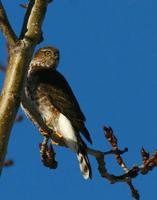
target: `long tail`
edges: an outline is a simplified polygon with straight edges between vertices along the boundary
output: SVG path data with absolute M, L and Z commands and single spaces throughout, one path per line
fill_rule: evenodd
M 81 172 L 85 180 L 86 179 L 92 178 L 92 173 L 90 164 L 87 154 L 84 152 L 78 151 L 77 154 L 77 159 L 78 159 Z

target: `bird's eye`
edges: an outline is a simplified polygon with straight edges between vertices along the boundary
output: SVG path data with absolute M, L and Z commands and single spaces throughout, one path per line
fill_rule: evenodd
M 50 56 L 51 54 L 51 52 L 50 51 L 46 51 L 44 52 L 45 56 Z

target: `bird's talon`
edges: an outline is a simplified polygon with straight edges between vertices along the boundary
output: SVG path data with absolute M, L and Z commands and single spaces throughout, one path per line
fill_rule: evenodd
M 53 140 L 50 142 L 54 145 L 59 145 L 59 143 L 58 143 Z
M 58 132 L 54 133 L 60 138 L 64 137 Z
M 49 137 L 49 133 L 45 132 L 42 128 L 39 128 L 39 132 L 40 132 L 42 136 L 47 137 Z

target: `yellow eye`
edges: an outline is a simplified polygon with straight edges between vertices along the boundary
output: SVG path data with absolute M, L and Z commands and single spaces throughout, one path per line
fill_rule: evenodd
M 50 51 L 46 51 L 44 52 L 45 56 L 50 56 L 51 54 L 51 52 Z

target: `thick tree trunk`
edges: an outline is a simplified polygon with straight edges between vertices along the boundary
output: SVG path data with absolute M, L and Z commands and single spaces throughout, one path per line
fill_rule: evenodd
M 7 147 L 11 130 L 19 107 L 20 103 L 21 96 L 24 83 L 27 72 L 28 66 L 31 60 L 34 50 L 35 46 L 41 41 L 42 37 L 41 32 L 42 34 L 41 28 L 43 20 L 44 19 L 48 3 L 48 0 L 30 0 L 24 20 L 20 38 L 18 39 L 16 35 L 10 25 L 8 20 L 3 6 L 0 0 L 0 27 L 6 38 L 9 45 L 9 61 L 5 79 L 4 86 L 2 90 L 2 94 L 0 98 L 0 174 L 2 170 L 5 157 L 7 151 Z

